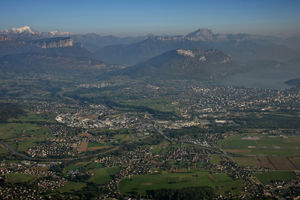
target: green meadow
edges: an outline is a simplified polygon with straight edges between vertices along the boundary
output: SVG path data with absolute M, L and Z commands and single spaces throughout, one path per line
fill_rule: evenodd
M 221 194 L 230 191 L 234 193 L 239 193 L 243 185 L 243 180 L 233 180 L 227 175 L 222 173 L 216 174 L 210 174 L 208 171 L 202 170 L 201 171 L 197 171 L 185 173 L 174 173 L 164 172 L 161 174 L 157 174 L 153 175 L 149 174 L 145 175 L 138 175 L 123 179 L 120 183 L 119 186 L 121 193 L 127 193 L 136 192 L 140 194 L 146 194 L 146 190 L 169 189 L 178 189 L 190 187 L 209 186 L 215 189 L 217 193 Z

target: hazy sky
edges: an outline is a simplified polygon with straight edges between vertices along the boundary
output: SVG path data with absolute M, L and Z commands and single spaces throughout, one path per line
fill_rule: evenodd
M 96 32 L 101 34 L 136 35 L 151 33 L 156 34 L 180 34 L 190 32 L 199 28 L 207 28 L 211 29 L 215 32 L 241 32 L 267 34 L 285 32 L 300 32 L 300 0 L 0 0 L 0 30 L 28 25 L 39 31 L 48 31 L 52 30 L 67 31 L 78 33 Z

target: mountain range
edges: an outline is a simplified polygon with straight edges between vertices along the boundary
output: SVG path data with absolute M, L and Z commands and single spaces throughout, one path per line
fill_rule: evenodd
M 94 33 L 80 34 L 76 34 L 69 32 L 61 32 L 56 30 L 48 32 L 40 32 L 35 30 L 28 26 L 23 26 L 25 27 L 13 28 L 7 31 L 7 29 L 0 32 L 0 41 L 2 41 L 1 37 L 8 36 L 13 39 L 19 39 L 32 40 L 48 38 L 59 37 L 71 37 L 75 43 L 80 43 L 87 49 L 92 52 L 96 51 L 98 49 L 109 45 L 122 44 L 128 44 L 140 41 L 146 39 L 146 36 L 126 37 L 119 37 L 111 35 L 106 35 L 102 36 Z
M 287 45 L 287 41 L 281 38 L 270 36 L 266 36 L 246 34 L 214 34 L 210 29 L 199 29 L 186 35 L 168 36 L 152 36 L 142 41 L 130 44 L 112 45 L 101 48 L 96 51 L 95 54 L 98 58 L 108 63 L 133 65 L 146 60 L 150 58 L 161 54 L 167 51 L 180 48 L 185 49 L 193 49 L 197 48 L 202 49 L 218 49 L 232 56 L 234 59 L 242 61 L 247 61 L 255 59 L 274 59 L 280 61 L 298 56 L 300 51 Z
M 40 73 L 44 72 L 51 73 L 64 72 L 66 71 L 71 72 L 76 70 L 93 69 L 102 69 L 106 67 L 106 64 L 99 60 L 95 59 L 94 55 L 79 43 L 77 43 L 69 36 L 60 36 L 63 35 L 68 35 L 69 33 L 61 34 L 63 33 L 42 33 L 32 30 L 29 26 L 18 28 L 3 31 L 0 37 L 0 70 L 7 72 L 8 71 L 26 73 L 36 72 Z
M 185 35 L 175 35 L 128 37 L 124 38 L 113 36 L 102 36 L 95 34 L 75 34 L 68 32 L 53 31 L 49 32 L 38 32 L 28 26 L 0 31 L 0 71 L 29 72 L 60 72 L 82 70 L 91 73 L 99 69 L 106 71 L 107 78 L 113 75 L 127 76 L 137 79 L 141 77 L 168 79 L 195 79 L 203 81 L 214 81 L 221 84 L 230 84 L 244 85 L 248 77 L 255 83 L 267 81 L 265 77 L 270 77 L 269 82 L 278 82 L 283 83 L 288 80 L 300 77 L 300 60 L 299 37 L 285 38 L 247 34 L 226 34 L 214 33 L 208 29 L 199 29 Z M 260 77 L 260 81 L 254 78 Z

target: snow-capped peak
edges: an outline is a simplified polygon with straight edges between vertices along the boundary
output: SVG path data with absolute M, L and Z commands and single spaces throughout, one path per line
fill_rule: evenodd
M 35 34 L 37 33 L 35 32 L 28 26 L 23 26 L 25 27 L 13 28 L 9 31 L 5 31 L 8 32 L 10 32 L 18 34 L 22 33 L 26 33 Z
M 56 30 L 55 30 L 48 33 L 52 36 L 67 36 L 71 35 L 71 32 L 60 32 Z

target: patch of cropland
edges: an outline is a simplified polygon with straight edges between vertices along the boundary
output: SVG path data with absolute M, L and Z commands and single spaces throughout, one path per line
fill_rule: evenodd
M 270 172 L 258 173 L 255 175 L 258 179 L 260 181 L 264 184 L 267 184 L 276 181 L 289 181 L 295 178 L 296 177 L 294 172 L 286 171 L 273 171 L 275 172 Z
M 300 127 L 300 117 L 296 115 L 296 114 L 292 112 L 288 113 L 280 113 L 266 112 L 264 113 L 257 113 L 259 114 L 249 113 L 247 116 L 234 119 L 235 122 L 242 125 L 247 124 L 245 125 L 249 128 L 263 128 L 270 129 L 274 128 L 289 129 L 299 129 Z
M 299 136 L 273 136 L 263 135 L 252 134 L 248 135 L 237 136 L 237 135 L 229 137 L 221 141 L 219 144 L 225 151 L 236 154 L 247 155 L 260 155 L 273 156 L 271 155 L 278 156 L 299 156 L 300 154 L 298 141 L 299 141 Z
M 25 174 L 19 173 L 10 173 L 12 174 L 7 174 L 6 177 L 5 177 L 7 182 L 14 184 L 32 182 L 35 178 L 36 180 L 36 177 L 32 175 Z
M 196 172 L 182 173 L 171 173 L 163 172 L 162 174 L 146 175 L 132 176 L 134 177 L 124 179 L 120 183 L 120 189 L 122 193 L 134 193 L 146 195 L 148 190 L 149 191 L 163 189 L 179 189 L 191 187 L 195 187 L 208 186 L 215 189 L 216 194 L 223 194 L 229 191 L 236 193 L 240 192 L 243 182 L 240 180 L 233 180 L 225 174 L 211 174 L 207 171 L 194 171 Z

